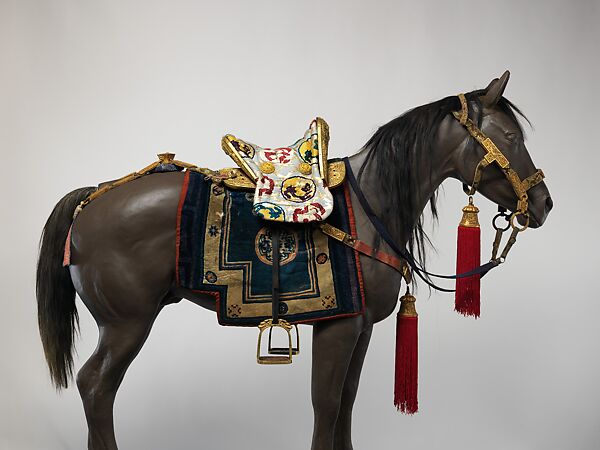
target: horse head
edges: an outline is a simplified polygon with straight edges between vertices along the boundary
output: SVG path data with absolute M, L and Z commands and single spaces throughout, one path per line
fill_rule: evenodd
M 466 95 L 470 116 L 485 137 L 489 138 L 505 157 L 511 168 L 518 177 L 517 181 L 524 181 L 536 173 L 537 183 L 525 191 L 527 209 L 525 213 L 517 215 L 520 225 L 525 225 L 528 217 L 529 227 L 536 228 L 543 224 L 553 204 L 548 188 L 542 180 L 543 174 L 537 170 L 524 143 L 524 134 L 516 114 L 524 117 L 517 107 L 503 97 L 510 73 L 507 71 L 499 78 L 492 80 L 486 89 L 472 92 Z M 452 158 L 455 171 L 450 175 L 469 186 L 473 185 L 474 175 L 486 149 L 477 143 L 471 133 L 455 119 L 452 132 L 460 141 Z M 512 183 L 506 171 L 498 164 L 491 164 L 481 171 L 481 177 L 476 190 L 493 202 L 515 213 L 519 196 L 516 192 L 514 174 Z

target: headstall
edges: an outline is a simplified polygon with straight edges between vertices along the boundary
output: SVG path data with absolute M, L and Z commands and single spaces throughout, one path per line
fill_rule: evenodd
M 506 209 L 500 206 L 498 214 L 493 219 L 493 226 L 496 231 L 496 235 L 494 240 L 491 261 L 503 262 L 516 241 L 518 233 L 527 229 L 529 225 L 528 196 L 527 192 L 533 187 L 540 183 L 544 178 L 544 172 L 539 168 L 531 175 L 523 180 L 511 166 L 509 160 L 487 135 L 481 131 L 475 123 L 469 117 L 468 101 L 462 92 L 458 97 L 461 104 L 461 112 L 453 111 L 453 115 L 486 152 L 484 156 L 476 166 L 473 181 L 470 187 L 466 186 L 465 192 L 469 197 L 469 206 L 475 208 L 472 203 L 472 197 L 476 192 L 480 183 L 483 169 L 494 163 L 500 168 L 511 185 L 517 197 L 517 207 L 511 215 L 506 214 Z M 498 259 L 498 253 L 503 233 L 512 227 L 512 233 Z M 508 224 L 501 228 L 497 223 L 498 218 L 504 218 Z M 525 225 L 519 226 L 517 220 L 518 216 L 523 216 Z

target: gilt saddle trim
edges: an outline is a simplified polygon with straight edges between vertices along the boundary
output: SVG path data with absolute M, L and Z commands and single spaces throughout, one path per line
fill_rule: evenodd
M 220 177 L 222 177 L 224 183 L 227 188 L 235 190 L 243 190 L 254 191 L 256 187 L 256 183 L 239 168 L 223 168 L 218 171 Z M 346 171 L 343 161 L 335 160 L 327 160 L 328 182 L 328 187 L 331 189 L 335 188 L 341 185 L 345 179 Z

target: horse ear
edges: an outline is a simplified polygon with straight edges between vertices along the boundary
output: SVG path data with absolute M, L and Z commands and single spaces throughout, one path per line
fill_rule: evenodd
M 499 79 L 493 79 L 486 89 L 486 93 L 481 97 L 482 102 L 484 106 L 491 107 L 495 105 L 499 101 L 503 94 L 507 84 L 511 73 L 507 70 Z
M 498 78 L 494 78 L 483 91 L 488 92 L 496 82 L 500 81 L 499 80 Z

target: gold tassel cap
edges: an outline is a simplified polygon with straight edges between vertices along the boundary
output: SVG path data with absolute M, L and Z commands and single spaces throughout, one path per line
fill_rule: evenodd
M 418 317 L 415 304 L 416 298 L 412 295 L 408 289 L 407 289 L 406 293 L 400 299 L 401 304 L 399 312 L 400 316 L 411 317 Z
M 480 227 L 478 219 L 479 208 L 476 207 L 473 203 L 473 197 L 469 195 L 469 203 L 462 209 L 463 213 L 463 216 L 459 225 L 460 226 L 474 228 L 478 228 Z

